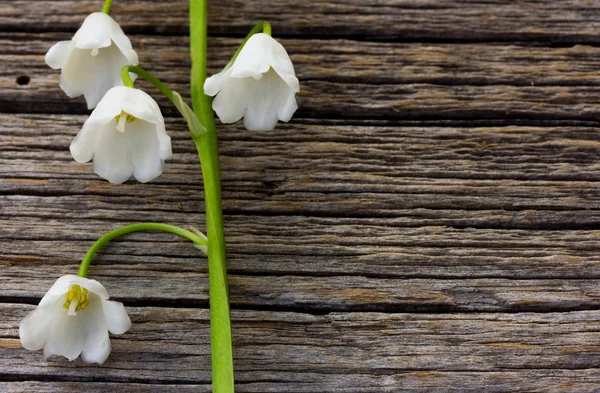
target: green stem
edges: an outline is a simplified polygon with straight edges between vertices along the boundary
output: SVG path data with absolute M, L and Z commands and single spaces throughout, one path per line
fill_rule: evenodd
M 233 360 L 226 263 L 226 255 L 222 213 L 218 141 L 212 106 L 212 99 L 204 94 L 204 84 L 207 74 L 207 0 L 190 0 L 190 46 L 192 63 L 191 78 L 192 104 L 196 114 L 206 129 L 205 133 L 194 139 L 199 155 L 203 176 L 205 194 L 207 235 L 209 244 L 208 251 L 210 303 L 213 393 L 234 393 Z
M 224 68 L 225 69 L 231 67 L 237 58 L 239 54 L 247 42 L 253 35 L 261 32 L 270 35 L 272 34 L 272 31 L 270 23 L 266 21 L 263 21 L 254 26 L 254 27 L 247 35 L 244 40 L 239 46 L 229 62 Z
M 179 227 L 165 224 L 155 223 L 139 223 L 119 228 L 103 236 L 92 245 L 85 255 L 82 261 L 78 272 L 78 276 L 86 278 L 88 270 L 94 256 L 100 248 L 112 240 L 118 237 L 135 232 L 146 231 L 159 231 L 171 233 L 190 240 L 200 247 L 207 247 L 207 240 L 192 232 Z
M 113 0 L 105 0 L 102 10 L 103 13 L 108 14 L 109 14 L 112 3 Z
M 126 65 L 121 70 L 121 77 L 125 86 L 132 88 L 134 85 L 129 73 L 134 73 L 143 78 L 149 82 L 153 85 L 164 95 L 170 100 L 173 101 L 174 93 L 165 85 L 157 78 L 147 71 L 138 66 Z

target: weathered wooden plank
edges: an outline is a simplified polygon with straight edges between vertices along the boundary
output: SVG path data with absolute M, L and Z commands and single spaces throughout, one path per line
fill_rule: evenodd
M 493 43 L 475 44 L 396 43 L 355 41 L 349 40 L 295 39 L 279 39 L 290 55 L 300 80 L 315 80 L 389 84 L 424 83 L 440 84 L 509 85 L 535 86 L 556 85 L 599 85 L 597 74 L 597 65 L 600 61 L 600 47 L 585 45 L 577 45 L 570 47 L 538 47 Z M 72 33 L 0 33 L 0 54 L 5 66 L 0 72 L 0 76 L 7 78 L 18 77 L 30 69 L 36 72 L 57 73 L 45 65 L 42 57 L 55 42 L 71 39 Z M 186 77 L 190 64 L 188 51 L 189 41 L 188 37 L 131 35 L 132 44 L 147 67 L 170 82 Z M 209 52 L 209 73 L 217 72 L 228 62 L 241 39 L 214 37 L 211 41 Z
M 209 9 L 210 32 L 214 34 L 244 34 L 258 21 L 267 19 L 273 24 L 275 35 L 311 35 L 432 40 L 534 40 L 556 42 L 599 42 L 599 21 L 600 7 L 596 2 L 586 0 L 518 1 L 520 2 L 472 0 L 464 2 L 430 0 L 417 2 L 406 0 L 340 0 L 297 3 L 289 0 L 258 0 L 251 3 L 241 0 L 210 2 Z M 69 1 L 5 0 L 0 9 L 0 29 L 22 31 L 55 31 L 76 29 L 88 13 L 101 9 L 97 1 L 87 0 Z M 126 31 L 187 34 L 188 26 L 187 2 L 183 0 L 163 2 L 153 0 L 115 2 L 111 13 L 124 27 Z
M 232 316 L 237 380 L 241 386 L 257 389 L 270 386 L 271 391 L 349 391 L 353 392 L 388 391 L 404 387 L 424 389 L 444 380 L 454 382 L 438 391 L 452 391 L 463 384 L 455 378 L 460 375 L 480 386 L 490 386 L 498 378 L 497 391 L 511 391 L 509 377 L 538 375 L 557 389 L 563 383 L 581 383 L 582 389 L 599 382 L 598 377 L 591 369 L 598 368 L 600 315 L 599 311 L 539 314 L 420 314 L 336 313 L 320 316 L 295 313 L 234 311 Z M 2 374 L 36 378 L 92 380 L 98 382 L 158 383 L 175 382 L 182 384 L 206 383 L 210 377 L 208 310 L 156 308 L 127 308 L 134 325 L 125 335 L 113 337 L 113 352 L 104 366 L 85 366 L 79 361 L 71 363 L 57 358 L 44 362 L 40 353 L 25 352 L 16 337 L 18 322 L 32 306 L 18 304 L 10 305 L 1 306 L 0 332 L 3 338 L 0 342 L 0 362 Z M 357 386 L 345 384 L 356 380 Z
M 587 86 L 594 76 L 585 65 L 582 72 L 586 77 L 580 79 L 576 74 L 559 83 L 567 86 L 534 85 L 540 74 L 545 74 L 542 69 L 529 68 L 525 73 L 514 78 L 516 85 L 495 84 L 491 85 L 461 85 L 439 85 L 444 79 L 439 73 L 430 77 L 419 77 L 421 81 L 406 79 L 398 83 L 389 77 L 371 80 L 370 75 L 387 72 L 372 65 L 369 60 L 374 56 L 362 55 L 353 60 L 353 71 L 348 71 L 349 79 L 342 72 L 337 79 L 336 66 L 323 66 L 323 57 L 306 59 L 298 64 L 299 74 L 309 76 L 309 80 L 303 79 L 302 90 L 298 96 L 300 104 L 298 117 L 335 118 L 446 119 L 504 119 L 509 118 L 532 119 L 594 120 L 600 117 L 598 110 L 600 85 Z M 0 75 L 0 109 L 5 112 L 86 113 L 83 99 L 69 100 L 58 87 L 58 73 L 49 69 L 43 63 L 43 49 L 37 55 L 0 55 L 0 62 L 7 64 L 6 71 Z M 175 60 L 164 62 L 156 61 L 160 66 L 156 74 L 184 96 L 188 95 L 188 68 Z M 504 67 L 501 61 L 491 69 L 483 64 L 479 73 L 507 75 L 507 68 L 503 73 L 496 67 Z M 460 74 L 460 67 L 453 71 L 452 60 L 448 60 L 445 79 L 448 83 L 454 73 Z M 587 58 L 587 50 L 573 49 L 571 54 L 576 57 Z M 167 114 L 174 114 L 172 107 L 165 99 L 159 99 Z M 18 85 L 17 79 L 25 73 L 31 79 L 27 85 Z M 560 70 L 571 66 L 566 58 L 552 75 L 560 74 Z M 507 83 L 506 76 L 492 83 Z M 403 72 L 403 67 L 396 67 L 395 76 Z M 390 56 L 388 68 L 393 67 L 394 56 Z M 466 79 L 465 83 L 482 83 L 476 80 Z M 179 45 L 181 56 L 188 50 Z M 157 53 L 160 49 L 150 48 L 148 53 Z M 224 58 L 215 63 L 221 65 L 225 63 Z M 550 62 L 546 67 L 557 67 Z M 339 61 L 349 62 L 348 57 Z M 147 59 L 156 57 L 148 54 Z M 302 68 L 310 68 L 306 73 Z
M 267 275 L 253 276 L 229 274 L 230 301 L 233 308 L 247 308 L 297 310 L 310 312 L 354 311 L 423 312 L 427 311 L 444 312 L 469 312 L 564 311 L 600 308 L 600 292 L 596 280 L 567 280 L 461 279 L 409 279 L 371 278 L 358 276 L 326 277 L 304 276 L 271 276 Z M 94 267 L 89 275 L 103 282 L 112 296 L 129 304 L 141 304 L 159 306 L 178 304 L 189 305 L 208 305 L 208 278 L 206 273 L 178 272 L 158 272 L 150 269 L 151 263 L 141 266 L 129 264 Z M 0 299 L 40 299 L 59 276 L 59 272 L 75 274 L 76 270 L 74 264 L 48 267 L 43 266 L 29 267 L 20 265 L 3 268 L 3 274 L 0 278 Z M 206 260 L 200 257 L 187 260 L 187 265 L 206 265 Z
M 450 86 L 426 84 L 379 85 L 315 81 L 303 81 L 301 91 L 298 95 L 299 106 L 297 117 L 349 119 L 379 118 L 390 119 L 538 119 L 595 121 L 599 116 L 600 86 L 509 86 L 504 85 L 484 86 Z M 69 100 L 58 86 L 58 74 L 51 74 L 45 71 L 31 75 L 37 82 L 22 86 L 18 85 L 13 77 L 0 81 L 0 108 L 5 112 L 50 113 L 68 113 L 79 114 L 87 112 L 82 98 Z M 169 83 L 173 90 L 182 92 L 182 96 L 187 97 L 187 82 Z M 167 115 L 175 115 L 175 111 L 167 103 L 166 99 L 157 98 Z
M 128 393 L 132 392 L 145 393 L 171 393 L 175 392 L 188 393 L 208 393 L 212 392 L 211 385 L 207 383 L 203 384 L 154 384 L 128 383 L 92 382 L 88 381 L 82 382 L 38 382 L 27 381 L 23 382 L 0 382 L 0 390 L 4 393 L 32 393 L 30 392 L 43 393 L 83 392 L 90 393 Z M 240 388 L 236 387 L 236 391 L 240 392 L 249 391 L 243 384 Z
M 225 208 L 228 213 L 404 217 L 406 225 L 431 225 L 512 227 L 523 228 L 590 228 L 597 224 L 599 203 L 597 183 L 600 177 L 598 133 L 592 128 L 542 128 L 528 127 L 472 128 L 322 126 L 293 124 L 282 126 L 270 133 L 251 133 L 238 126 L 221 127 L 221 154 Z M 201 210 L 203 205 L 196 153 L 181 120 L 169 120 L 167 125 L 173 140 L 175 155 L 160 178 L 143 187 L 133 182 L 118 186 L 109 185 L 92 173 L 90 165 L 76 164 L 69 155 L 68 145 L 84 121 L 84 116 L 1 115 L 0 189 L 6 196 L 0 203 L 5 213 L 35 214 L 51 201 L 58 215 L 106 217 L 105 210 L 121 210 L 121 219 L 135 218 L 144 211 L 183 213 Z M 474 210 L 499 210 L 492 215 L 482 215 Z M 77 204 L 81 205 L 84 211 L 67 211 Z M 52 217 L 52 211 L 46 211 L 46 217 Z M 18 195 L 30 195 L 27 200 Z
M 585 370 L 510 370 L 495 372 L 464 372 L 430 371 L 396 372 L 378 376 L 359 374 L 347 375 L 325 374 L 294 375 L 290 373 L 277 373 L 277 379 L 264 373 L 258 375 L 267 377 L 262 381 L 246 381 L 237 384 L 236 391 L 242 393 L 279 393 L 283 391 L 291 393 L 322 393 L 321 386 L 329 392 L 344 393 L 378 393 L 402 391 L 430 393 L 453 393 L 459 391 L 479 391 L 493 393 L 515 392 L 515 382 L 521 392 L 541 390 L 546 393 L 562 393 L 567 392 L 588 393 L 597 392 L 598 379 L 596 368 Z M 67 393 L 84 391 L 90 393 L 129 393 L 133 391 L 141 393 L 208 393 L 212 391 L 210 385 L 152 384 L 129 383 L 85 382 L 0 382 L 0 390 L 6 393 Z
M 462 229 L 442 227 L 404 228 L 389 219 L 354 219 L 293 217 L 226 216 L 225 223 L 228 245 L 230 270 L 239 274 L 286 275 L 354 275 L 389 277 L 440 278 L 591 279 L 600 277 L 600 261 L 597 253 L 598 231 Z M 92 219 L 16 217 L 2 218 L 2 264 L 7 267 L 38 269 L 50 272 L 53 277 L 74 271 L 86 250 L 102 233 L 131 222 Z M 100 271 L 106 274 L 113 268 L 123 269 L 125 276 L 129 268 L 153 272 L 185 272 L 206 273 L 206 267 L 196 250 L 185 242 L 176 240 L 171 235 L 139 234 L 113 244 L 101 254 L 97 263 L 103 265 Z M 178 216 L 178 220 L 157 218 L 152 211 L 143 219 L 184 225 L 201 226 L 200 217 L 190 214 Z
M 597 236 L 598 214 L 597 132 L 591 128 L 544 128 L 522 127 L 486 128 L 446 128 L 283 125 L 271 133 L 249 133 L 238 126 L 221 128 L 224 197 L 231 269 L 237 273 L 316 274 L 354 274 L 402 277 L 443 277 L 598 278 Z M 57 266 L 74 264 L 97 236 L 119 224 L 150 220 L 202 227 L 203 203 L 195 153 L 180 122 L 169 121 L 168 126 L 173 136 L 176 156 L 159 180 L 146 185 L 132 183 L 113 187 L 90 172 L 89 166 L 74 164 L 68 152 L 68 144 L 86 117 L 79 116 L 2 115 L 0 165 L 2 173 L 0 211 L 4 224 L 2 232 L 8 252 L 3 253 L 6 263 Z M 126 243 L 114 247 L 105 262 L 121 264 L 133 259 L 142 267 L 148 257 L 175 271 L 187 271 L 186 259 L 197 255 L 178 242 L 159 237 L 154 255 L 151 250 Z M 503 230 L 512 228 L 554 229 L 529 231 Z M 280 217 L 256 217 L 262 214 L 288 215 Z M 469 226 L 487 230 L 461 229 Z M 354 215 L 362 218 L 335 218 Z M 151 269 L 161 269 L 150 261 Z M 149 234 L 147 242 L 157 238 Z M 442 162 L 453 163 L 440 168 Z

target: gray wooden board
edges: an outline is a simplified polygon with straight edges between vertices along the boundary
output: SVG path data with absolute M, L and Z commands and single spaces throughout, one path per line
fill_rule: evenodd
M 285 40 L 303 82 L 299 98 L 300 108 L 297 116 L 302 118 L 389 119 L 495 119 L 576 120 L 597 122 L 599 118 L 600 86 L 593 71 L 600 55 L 599 48 L 581 45 L 571 48 L 528 48 L 523 46 L 470 44 L 462 45 L 442 45 L 369 43 L 344 40 L 328 41 Z M 12 33 L 0 36 L 0 43 L 6 43 L 0 51 L 0 61 L 8 66 L 0 75 L 0 108 L 8 112 L 86 113 L 83 99 L 69 100 L 58 86 L 59 72 L 48 69 L 42 58 L 54 41 L 68 38 L 69 34 L 33 34 Z M 188 41 L 180 37 L 162 37 L 132 36 L 134 47 L 140 47 L 140 59 L 153 59 L 151 66 L 141 63 L 184 97 L 188 97 L 189 70 Z M 234 51 L 237 40 L 217 40 L 211 48 L 211 71 L 215 72 L 227 63 L 228 54 Z M 166 99 L 159 99 L 166 114 L 175 115 L 173 107 Z M 24 75 L 31 79 L 27 85 L 18 85 L 15 80 Z M 320 48 L 316 53 L 309 48 Z
M 344 0 L 301 2 L 286 0 L 258 0 L 250 2 L 242 0 L 213 1 L 209 6 L 210 32 L 214 34 L 245 34 L 255 23 L 267 19 L 273 24 L 275 35 L 317 35 L 380 39 L 449 40 L 481 41 L 490 40 L 536 40 L 548 42 L 600 42 L 599 25 L 600 4 L 589 0 L 540 0 L 508 1 L 465 0 L 459 2 L 451 0 Z M 90 0 L 4 0 L 0 9 L 0 26 L 9 31 L 58 31 L 63 30 L 74 31 L 81 23 L 81 16 L 99 10 L 98 1 Z M 167 34 L 188 34 L 188 2 L 184 0 L 169 1 L 151 0 L 114 2 L 112 12 L 127 31 Z
M 210 4 L 210 73 L 218 72 L 249 27 L 267 18 L 292 57 L 302 86 L 297 117 L 267 133 L 248 132 L 240 125 L 219 125 L 225 221 L 228 248 L 237 387 L 238 392 L 594 392 L 600 390 L 600 259 L 598 249 L 600 218 L 600 138 L 599 5 L 592 1 L 407 1 L 401 0 L 304 2 L 227 0 Z M 210 392 L 207 261 L 188 242 L 160 233 L 134 234 L 104 248 L 89 272 L 105 284 L 113 298 L 124 302 L 135 324 L 129 333 L 113 337 L 114 351 L 105 365 L 99 367 L 28 353 L 19 346 L 18 323 L 59 275 L 74 272 L 84 252 L 99 235 L 119 226 L 143 220 L 204 227 L 202 184 L 194 147 L 167 100 L 160 99 L 175 153 L 161 177 L 148 184 L 110 185 L 92 173 L 90 165 L 74 163 L 67 149 L 88 114 L 82 99 L 69 100 L 58 87 L 58 74 L 43 63 L 44 54 L 55 41 L 69 39 L 87 13 L 98 10 L 98 1 L 6 0 L 0 7 L 0 392 Z M 114 1 L 113 14 L 129 34 L 144 66 L 188 98 L 187 0 L 185 1 Z
M 239 391 L 340 392 L 450 391 L 465 389 L 498 392 L 513 391 L 518 381 L 520 391 L 540 389 L 547 391 L 594 391 L 600 381 L 598 374 L 600 348 L 597 344 L 600 315 L 599 311 L 535 314 L 418 314 L 332 313 L 320 316 L 297 313 L 254 311 L 233 311 L 232 318 Z M 33 307 L 21 304 L 2 304 L 1 308 L 4 316 L 0 329 L 0 364 L 5 374 L 41 382 L 32 386 L 43 386 L 51 378 L 110 386 L 115 389 L 132 389 L 130 384 L 169 383 L 187 385 L 200 384 L 198 391 L 205 391 L 210 375 L 208 311 L 188 308 L 129 308 L 134 327 L 123 336 L 114 337 L 111 361 L 102 366 L 88 366 L 79 361 L 71 363 L 56 357 L 44 362 L 39 353 L 24 353 L 14 335 L 19 319 Z M 74 383 L 64 383 L 51 385 L 66 389 Z M 17 390 L 24 385 L 11 385 Z M 128 382 L 118 386 L 114 382 Z

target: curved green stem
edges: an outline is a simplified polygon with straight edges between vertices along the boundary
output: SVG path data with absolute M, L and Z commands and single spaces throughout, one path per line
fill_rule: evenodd
M 78 276 L 86 278 L 88 270 L 94 256 L 100 248 L 112 240 L 118 237 L 135 232 L 146 231 L 158 231 L 171 233 L 190 240 L 200 247 L 207 247 L 208 245 L 207 240 L 192 232 L 176 226 L 157 223 L 139 223 L 119 228 L 106 234 L 96 241 L 90 248 L 85 255 L 82 261 L 78 272 Z
M 102 10 L 103 13 L 108 14 L 109 14 L 112 3 L 113 0 L 105 0 Z
M 121 70 L 121 77 L 125 86 L 133 89 L 134 83 L 129 73 L 133 73 L 143 78 L 154 86 L 173 103 L 187 122 L 192 138 L 196 141 L 200 135 L 206 132 L 206 130 L 191 108 L 186 104 L 178 93 L 171 90 L 157 78 L 147 71 L 138 66 L 126 65 Z
M 232 344 L 227 275 L 225 242 L 223 225 L 219 160 L 219 149 L 211 97 L 204 94 L 204 85 L 207 74 L 207 0 L 190 0 L 190 44 L 192 64 L 191 77 L 192 103 L 195 112 L 207 131 L 194 139 L 199 155 L 203 176 L 205 194 L 207 235 L 209 244 L 208 251 L 210 306 L 213 393 L 234 393 L 234 378 Z
M 272 34 L 272 31 L 270 23 L 266 21 L 263 21 L 254 26 L 254 27 L 247 35 L 244 40 L 237 49 L 229 62 L 223 69 L 227 69 L 233 65 L 239 54 L 247 42 L 253 35 L 261 32 L 270 35 Z
M 155 77 L 149 72 L 138 66 L 126 65 L 121 70 L 121 77 L 125 86 L 133 88 L 134 85 L 129 73 L 133 73 L 143 78 L 149 82 L 153 85 L 164 95 L 170 100 L 173 101 L 174 94 L 172 90 L 171 90 L 157 78 Z

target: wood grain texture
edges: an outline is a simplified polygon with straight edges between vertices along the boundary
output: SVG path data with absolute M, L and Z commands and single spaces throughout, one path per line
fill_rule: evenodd
M 482 41 L 489 40 L 534 40 L 550 42 L 600 42 L 598 15 L 600 7 L 596 2 L 587 0 L 528 0 L 520 2 L 472 0 L 458 2 L 450 0 L 346 0 L 299 2 L 287 0 L 258 0 L 251 3 L 241 0 L 211 2 L 209 9 L 210 29 L 211 34 L 233 34 L 244 35 L 259 20 L 270 20 L 277 35 L 315 35 L 385 39 L 450 40 Z M 100 9 L 97 1 L 90 0 L 76 1 L 5 0 L 0 9 L 0 27 L 6 30 L 27 31 L 48 31 L 75 30 L 81 23 L 83 16 Z M 142 32 L 187 34 L 188 26 L 187 1 L 181 0 L 165 2 L 153 0 L 114 3 L 112 12 L 128 32 Z
M 588 144 L 598 138 L 591 129 L 522 127 L 462 129 L 420 128 L 290 125 L 266 135 L 243 131 L 240 126 L 223 127 L 221 148 L 226 231 L 229 242 L 232 304 L 237 307 L 307 310 L 314 312 L 376 310 L 496 311 L 597 309 L 599 293 L 593 280 L 599 277 L 597 250 L 598 205 L 596 180 L 571 179 L 568 170 L 554 180 L 547 168 L 567 165 L 582 145 L 581 157 L 585 157 Z M 0 284 L 1 292 L 9 299 L 40 297 L 56 277 L 73 270 L 88 246 L 100 233 L 130 222 L 152 220 L 202 227 L 202 201 L 194 152 L 179 121 L 168 121 L 177 154 L 163 176 L 150 184 L 107 185 L 90 172 L 90 166 L 74 164 L 66 148 L 85 117 L 81 116 L 5 116 L 1 131 L 11 143 L 4 144 L 0 161 L 5 169 L 0 187 L 6 194 L 0 199 L 2 234 L 8 251 L 4 258 L 6 277 Z M 114 296 L 131 303 L 207 305 L 206 266 L 194 248 L 169 236 L 146 234 L 113 244 L 99 260 L 93 274 L 105 279 Z M 531 173 L 531 180 L 514 180 L 510 171 L 486 169 L 510 161 L 515 173 Z M 446 160 L 454 162 L 450 173 L 432 175 L 431 170 Z M 199 284 L 191 293 L 184 282 L 193 274 Z M 483 160 L 487 180 L 473 176 Z M 406 162 L 400 172 L 389 162 Z M 537 151 L 535 160 L 526 158 L 530 151 Z M 159 291 L 150 283 L 158 281 L 163 285 Z M 591 159 L 590 176 L 597 166 Z M 351 153 L 358 145 L 360 150 L 355 158 Z M 467 172 L 475 179 L 460 179 Z M 139 292 L 139 285 L 153 289 Z M 490 146 L 482 146 L 482 140 L 490 140 Z
M 598 311 L 539 314 L 417 314 L 337 313 L 321 316 L 276 312 L 234 311 L 232 317 L 239 391 L 259 392 L 270 391 L 311 392 L 315 391 L 366 392 L 393 392 L 397 390 L 451 392 L 466 386 L 496 392 L 514 391 L 514 379 L 523 380 L 523 389 L 542 385 L 550 391 L 592 391 L 598 382 Z M 103 384 L 119 382 L 140 384 L 150 381 L 161 383 L 200 384 L 200 390 L 209 378 L 209 354 L 208 311 L 184 308 L 128 308 L 134 327 L 124 335 L 112 337 L 113 353 L 103 366 L 85 366 L 79 362 L 70 363 L 57 358 L 40 363 L 41 353 L 23 353 L 16 336 L 17 321 L 32 307 L 20 304 L 3 304 L 0 309 L 2 314 L 0 363 L 5 373 L 43 381 L 52 378 L 95 382 Z M 72 383 L 50 385 L 67 389 Z M 548 371 L 556 368 L 565 369 L 557 372 Z M 119 389 L 132 386 L 124 383 Z
M 307 44 L 302 40 L 283 40 L 295 63 L 302 83 L 299 116 L 321 118 L 452 119 L 501 119 L 578 120 L 597 121 L 600 116 L 598 109 L 600 88 L 594 71 L 600 56 L 600 49 L 588 46 L 549 49 L 529 48 L 506 45 L 442 45 L 369 43 L 348 41 L 314 41 Z M 5 111 L 14 112 L 85 113 L 84 99 L 69 100 L 58 86 L 59 73 L 49 69 L 43 61 L 43 56 L 52 43 L 70 36 L 65 34 L 5 34 L 0 41 L 5 44 L 0 52 L 0 63 L 7 65 L 0 75 L 0 106 Z M 153 58 L 151 70 L 173 89 L 188 97 L 188 41 L 179 37 L 163 37 L 133 36 L 133 44 L 140 49 L 140 58 Z M 210 72 L 217 72 L 234 50 L 238 40 L 220 39 L 212 46 L 211 63 L 216 65 Z M 174 115 L 175 111 L 166 99 L 159 99 L 166 114 Z M 17 78 L 25 74 L 31 79 L 27 85 L 18 85 Z
M 400 392 L 597 392 L 599 387 L 600 275 L 600 221 L 599 4 L 592 1 L 476 1 L 341 0 L 292 3 L 286 0 L 211 2 L 209 72 L 218 72 L 249 27 L 266 18 L 292 58 L 302 86 L 297 117 L 269 133 L 248 132 L 240 125 L 219 125 L 219 131 L 238 392 L 359 393 Z M 128 393 L 211 392 L 206 260 L 189 243 L 165 234 L 133 234 L 104 248 L 91 269 L 92 276 L 102 281 L 113 298 L 124 302 L 135 325 L 126 335 L 113 337 L 113 354 L 101 368 L 54 358 L 48 361 L 19 347 L 18 324 L 58 276 L 74 272 L 84 252 L 99 235 L 119 226 L 143 220 L 204 227 L 202 187 L 194 145 L 168 102 L 160 100 L 175 153 L 161 177 L 148 184 L 109 185 L 72 159 L 67 148 L 88 115 L 82 99 L 69 100 L 58 87 L 58 73 L 44 65 L 44 54 L 53 43 L 70 38 L 85 16 L 99 7 L 98 1 L 6 0 L 0 6 L 0 391 L 9 393 L 54 392 Z M 113 4 L 113 14 L 130 36 L 144 66 L 188 98 L 187 1 L 132 0 Z
M 533 86 L 560 85 L 600 85 L 597 76 L 597 65 L 600 60 L 600 48 L 589 45 L 576 45 L 565 47 L 530 46 L 516 43 L 473 43 L 469 44 L 437 43 L 407 43 L 308 38 L 304 39 L 278 38 L 291 57 L 300 81 L 313 80 L 387 84 L 426 83 L 460 85 L 514 85 Z M 57 74 L 44 64 L 43 56 L 54 43 L 72 38 L 72 33 L 14 33 L 0 33 L 0 54 L 6 66 L 0 72 L 0 76 L 8 78 L 30 68 L 44 74 Z M 140 58 L 145 59 L 152 71 L 164 79 L 174 82 L 184 78 L 190 65 L 188 52 L 189 40 L 187 36 L 157 36 L 136 34 L 129 37 Z M 239 38 L 213 37 L 210 42 L 209 53 L 209 72 L 216 73 L 227 63 L 241 41 Z

